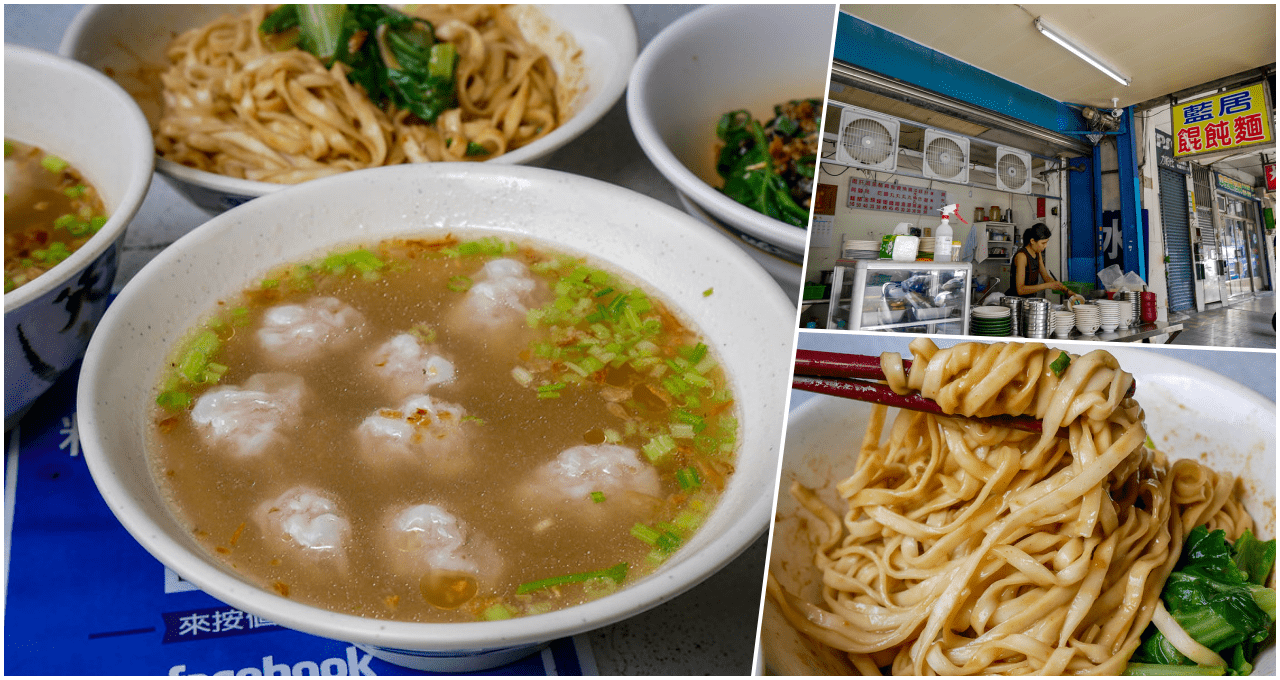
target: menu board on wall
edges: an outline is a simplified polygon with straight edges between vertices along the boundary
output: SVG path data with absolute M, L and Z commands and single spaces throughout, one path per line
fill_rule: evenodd
M 866 209 L 920 215 L 937 213 L 946 203 L 946 192 L 942 190 L 877 181 L 854 177 L 850 179 L 848 207 L 854 209 Z

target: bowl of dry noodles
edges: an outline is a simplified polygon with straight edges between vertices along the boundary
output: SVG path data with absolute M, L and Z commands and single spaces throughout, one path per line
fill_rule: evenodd
M 773 537 L 761 642 L 764 664 L 776 674 L 1167 674 L 1174 671 L 1275 673 L 1274 604 L 1261 632 L 1243 644 L 1245 659 L 1221 650 L 1241 641 L 1199 645 L 1200 633 L 1166 589 L 1181 583 L 1204 530 L 1225 532 L 1226 546 L 1259 545 L 1275 536 L 1275 403 L 1209 370 L 1149 350 L 1071 345 L 1058 350 L 1039 344 L 938 343 L 921 338 L 880 342 L 895 355 L 880 355 L 890 385 L 934 398 L 948 414 L 1035 414 L 1048 425 L 1069 427 L 1067 439 L 906 412 L 835 397 L 812 396 L 790 414 Z M 1269 562 L 1242 591 L 1249 607 L 1261 592 L 1274 603 L 1274 572 Z M 1146 657 L 1159 644 L 1186 666 L 1152 665 Z M 1259 356 L 1259 371 L 1274 374 L 1274 358 Z M 1133 399 L 1122 396 L 1136 380 Z M 899 359 L 914 361 L 904 374 Z
M 105 72 L 135 97 L 151 125 L 157 149 L 157 169 L 193 202 L 214 214 L 291 184 L 356 169 L 417 162 L 474 161 L 519 164 L 539 162 L 595 124 L 620 99 L 638 48 L 634 21 L 626 7 L 581 5 L 410 5 L 399 8 L 365 5 L 98 5 L 85 7 L 69 27 L 59 52 Z

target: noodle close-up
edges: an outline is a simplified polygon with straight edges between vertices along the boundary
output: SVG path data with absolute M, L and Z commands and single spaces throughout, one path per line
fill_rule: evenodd
M 802 636 L 842 655 L 862 674 L 1137 674 L 1141 669 L 1231 671 L 1248 674 L 1254 656 L 1274 630 L 1274 590 L 1270 590 L 1275 543 L 1254 540 L 1255 522 L 1243 505 L 1243 480 L 1190 459 L 1173 459 L 1154 445 L 1138 402 L 1143 392 L 1109 352 L 1096 350 L 1077 356 L 1036 343 L 963 343 L 940 350 L 928 337 L 912 341 L 909 368 L 896 352 L 880 355 L 886 383 L 898 394 L 917 394 L 938 403 L 945 416 L 873 406 L 851 476 L 832 479 L 839 504 L 793 478 L 789 488 L 807 532 L 807 558 L 820 574 L 820 598 L 805 597 L 793 564 L 778 557 L 780 524 L 775 526 L 773 564 L 766 584 L 771 606 Z M 1217 589 L 1232 622 L 1256 616 L 1256 628 L 1229 632 L 1201 645 L 1203 621 L 1164 587 L 1200 576 L 1206 536 L 1242 566 L 1270 550 L 1251 570 L 1243 566 Z M 996 416 L 1032 416 L 1043 424 L 1039 434 L 993 425 L 980 419 Z
M 272 12 L 268 6 L 255 6 L 240 14 L 229 14 L 176 37 L 166 51 L 168 66 L 162 74 L 164 108 L 155 137 L 159 156 L 186 166 L 234 178 L 289 184 L 356 169 L 403 163 L 487 160 L 534 142 L 555 129 L 568 115 L 552 60 L 525 37 L 507 7 L 487 5 L 415 6 L 411 14 L 383 7 L 286 5 Z M 327 35 L 332 45 L 319 44 Z

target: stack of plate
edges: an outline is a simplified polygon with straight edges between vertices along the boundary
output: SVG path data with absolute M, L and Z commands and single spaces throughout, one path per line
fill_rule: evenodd
M 1023 336 L 1028 338 L 1041 339 L 1047 338 L 1051 332 L 1050 321 L 1050 301 L 1039 298 L 1025 298 L 1023 304 L 1023 312 L 1022 316 L 1023 326 Z
M 1079 304 L 1074 306 L 1075 325 L 1084 336 L 1093 336 L 1101 325 L 1101 312 L 1098 306 L 1091 304 Z
M 936 237 L 920 237 L 918 252 L 924 257 L 930 260 L 933 259 Z
M 843 243 L 841 257 L 844 259 L 879 259 L 879 241 L 863 240 L 845 240 Z
M 1121 325 L 1121 303 L 1115 300 L 1099 299 L 1094 302 L 1098 306 L 1100 313 L 1100 329 L 1105 332 L 1112 332 Z
M 1003 306 L 978 306 L 971 309 L 970 334 L 977 336 L 1006 337 L 1013 335 L 1013 323 L 1011 309 Z

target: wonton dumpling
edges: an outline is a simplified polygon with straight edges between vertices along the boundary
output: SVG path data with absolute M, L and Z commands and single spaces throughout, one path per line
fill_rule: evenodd
M 191 412 L 192 419 L 208 444 L 214 448 L 224 447 L 235 455 L 250 456 L 261 454 L 280 442 L 286 431 L 296 426 L 300 418 L 301 404 L 306 392 L 302 377 L 287 373 L 259 373 L 248 378 L 242 386 L 221 386 L 204 393 L 196 402 Z
M 391 569 L 397 573 L 419 579 L 419 590 L 431 604 L 446 609 L 453 609 L 472 599 L 479 591 L 479 581 L 494 582 L 501 574 L 503 563 L 497 551 L 490 541 L 451 513 L 439 506 L 431 504 L 418 504 L 397 511 L 384 524 L 383 540 Z
M 551 512 L 566 520 L 596 522 L 608 517 L 640 512 L 658 500 L 661 488 L 658 472 L 633 449 L 613 444 L 577 445 L 563 451 L 553 460 L 537 469 L 521 489 L 521 496 L 527 507 Z M 545 517 L 535 523 L 534 530 L 543 531 L 554 525 L 554 520 Z M 592 492 L 602 492 L 606 500 L 598 503 L 591 498 Z
M 467 292 L 458 312 L 462 315 L 465 322 L 478 328 L 491 330 L 510 325 L 523 325 L 528 311 L 535 301 L 538 284 L 525 264 L 513 259 L 501 258 L 488 261 L 481 270 L 474 275 L 475 282 Z
M 314 561 L 332 561 L 341 570 L 345 571 L 347 566 L 346 548 L 351 536 L 351 523 L 339 513 L 338 504 L 322 491 L 308 486 L 295 486 L 273 500 L 260 504 L 254 514 L 254 520 L 267 538 L 278 542 Z
M 463 428 L 466 413 L 462 406 L 434 399 L 427 395 L 412 395 L 398 409 L 381 408 L 364 420 L 357 429 L 356 434 L 361 452 L 367 461 L 378 466 L 404 462 L 423 464 L 429 472 L 445 475 L 460 473 L 470 465 L 471 459 L 466 447 L 467 435 Z
M 402 398 L 414 394 L 422 394 L 431 387 L 452 382 L 455 376 L 454 364 L 441 356 L 433 354 L 412 334 L 402 333 L 381 345 L 369 355 L 370 373 L 383 383 L 394 398 Z
M 267 310 L 257 334 L 260 345 L 269 359 L 277 363 L 295 363 L 314 359 L 329 351 L 341 350 L 349 346 L 360 336 L 366 319 L 359 311 L 333 297 L 312 298 L 304 304 L 290 304 L 278 305 Z
M 431 569 L 455 571 L 494 577 L 501 561 L 488 543 L 457 517 L 439 506 L 431 504 L 417 504 L 399 511 L 387 522 L 386 537 L 389 547 L 388 553 L 394 563 L 394 568 L 401 573 L 418 574 Z

